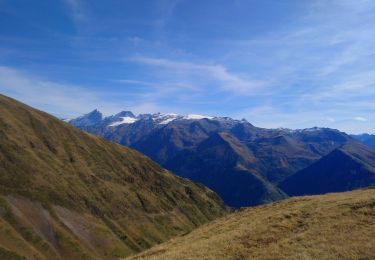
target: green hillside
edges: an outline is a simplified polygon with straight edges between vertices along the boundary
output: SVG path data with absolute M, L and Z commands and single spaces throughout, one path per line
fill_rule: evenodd
M 226 209 L 216 194 L 208 189 L 173 175 L 136 151 L 105 141 L 100 138 L 83 132 L 47 114 L 29 107 L 0 94 L 0 258 L 17 258 L 24 256 L 28 258 L 66 259 L 71 257 L 80 259 L 103 258 L 109 259 L 126 256 L 138 252 L 158 243 L 165 241 L 175 235 L 186 233 L 200 225 L 225 214 Z

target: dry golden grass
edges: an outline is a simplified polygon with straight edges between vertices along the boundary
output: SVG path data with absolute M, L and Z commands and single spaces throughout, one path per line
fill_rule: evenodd
M 130 259 L 375 259 L 375 188 L 350 192 L 315 196 L 298 197 L 259 207 L 245 209 L 214 221 L 199 228 L 186 235 L 175 238 L 166 243 L 154 247 Z

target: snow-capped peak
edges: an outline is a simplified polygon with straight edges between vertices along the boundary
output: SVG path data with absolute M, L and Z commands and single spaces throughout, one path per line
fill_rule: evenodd
M 91 125 L 100 124 L 111 127 L 115 127 L 126 124 L 132 124 L 138 121 L 144 121 L 151 120 L 156 125 L 166 125 L 176 120 L 198 120 L 207 119 L 211 120 L 213 119 L 218 120 L 233 121 L 233 119 L 226 117 L 217 117 L 195 114 L 181 115 L 173 113 L 169 113 L 165 114 L 161 113 L 147 114 L 143 114 L 135 115 L 130 111 L 122 111 L 114 115 L 108 116 L 104 118 L 100 112 L 95 110 L 82 117 L 68 121 L 74 123 L 78 126 L 84 126 Z
M 157 124 L 163 125 L 167 124 L 177 119 L 176 117 L 169 117 L 171 118 L 167 118 Z
M 171 113 L 167 114 L 164 114 L 158 113 L 153 115 L 153 119 L 157 124 L 164 125 L 168 124 L 173 121 L 178 119 L 193 120 L 209 119 L 213 119 L 215 117 L 199 115 L 195 114 L 191 114 L 184 116 L 183 116 L 176 114 Z
M 310 127 L 312 128 L 298 129 L 295 131 L 300 132 L 313 132 L 320 131 L 324 130 L 324 128 L 318 127 Z
M 181 118 L 181 116 L 172 113 L 166 114 L 157 113 L 152 116 L 152 120 L 153 119 L 155 123 L 162 125 L 168 124 L 169 123 L 179 118 Z
M 215 117 L 201 115 L 195 114 L 190 114 L 186 116 L 185 115 L 184 119 L 193 120 L 208 119 L 212 119 Z
M 84 126 L 89 126 L 94 125 L 99 122 L 103 119 L 103 114 L 96 109 L 91 112 L 79 117 L 75 119 L 70 120 L 69 122 L 73 125 L 77 127 Z
M 122 121 L 117 121 L 108 126 L 116 126 L 124 124 L 131 124 L 139 120 L 146 119 L 144 118 L 149 118 L 159 125 L 165 125 L 170 123 L 175 120 L 180 119 L 191 120 L 212 119 L 215 117 L 201 115 L 193 114 L 191 114 L 184 116 L 173 113 L 164 114 L 162 113 L 156 113 L 154 114 L 147 114 L 139 115 L 135 117 L 130 116 L 121 117 Z
M 121 121 L 118 121 L 111 124 L 108 126 L 116 126 L 124 124 L 131 124 L 139 120 L 137 118 L 125 116 L 126 117 L 120 117 L 121 119 Z

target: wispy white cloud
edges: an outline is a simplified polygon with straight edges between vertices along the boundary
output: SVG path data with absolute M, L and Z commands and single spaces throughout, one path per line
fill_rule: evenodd
M 321 109 L 313 109 L 307 106 L 301 110 L 285 110 L 281 109 L 277 106 L 271 104 L 269 105 L 257 106 L 248 108 L 238 112 L 234 115 L 238 118 L 246 118 L 255 125 L 264 127 L 273 128 L 286 127 L 284 128 L 298 129 L 316 126 L 321 127 L 328 127 L 337 129 L 351 133 L 361 133 L 366 132 L 373 133 L 375 125 L 375 121 L 373 116 L 366 117 L 360 116 L 354 116 L 363 110 L 361 109 L 352 109 L 348 111 L 344 109 L 341 106 L 328 108 L 322 111 Z
M 367 120 L 367 119 L 363 117 L 358 116 L 353 118 L 355 119 L 353 120 L 364 122 L 368 121 Z
M 69 13 L 74 21 L 77 25 L 88 21 L 89 17 L 89 16 L 86 5 L 83 1 L 84 0 L 63 0 L 69 10 Z
M 68 84 L 62 84 L 42 79 L 32 74 L 8 67 L 0 66 L 0 90 L 3 94 L 8 95 L 38 108 L 42 109 L 42 108 L 52 113 L 67 116 L 71 116 L 86 112 L 93 108 L 104 108 L 107 110 L 115 109 L 116 104 L 109 104 L 102 101 L 99 94 L 82 87 Z
M 349 108 L 352 107 L 357 106 L 362 103 L 364 108 L 368 107 L 369 108 L 374 109 L 374 105 L 370 105 L 374 97 L 375 99 L 375 74 L 372 72 L 364 72 L 357 75 L 349 75 L 333 82 L 327 82 L 322 86 L 318 87 L 317 89 L 313 89 L 305 91 L 306 92 L 302 94 L 294 101 L 300 101 L 302 104 L 307 102 L 311 102 L 317 104 L 331 105 L 332 106 L 343 103 Z
M 168 89 L 172 90 L 177 89 L 185 89 L 196 90 L 198 89 L 194 86 L 188 83 L 184 82 L 171 82 L 167 83 L 163 82 L 164 83 L 147 81 L 128 79 L 112 79 L 110 81 L 127 85 L 138 85 L 142 86 L 151 87 L 155 89 Z
M 130 84 L 139 84 L 152 87 L 138 93 L 128 92 L 124 89 L 115 90 L 93 90 L 92 86 L 84 86 L 57 82 L 46 79 L 32 73 L 5 66 L 0 66 L 0 93 L 4 94 L 40 109 L 60 117 L 76 117 L 97 108 L 106 115 L 114 114 L 122 110 L 131 110 L 136 113 L 168 112 L 183 112 L 181 107 L 174 107 L 161 101 L 161 98 L 168 98 L 171 93 L 176 92 L 176 87 L 185 88 L 189 86 L 175 84 L 171 85 L 160 85 L 147 82 L 132 80 L 118 80 L 119 83 Z M 175 99 L 182 99 L 177 94 Z
M 68 117 L 72 117 L 80 115 L 97 108 L 105 114 L 112 114 L 125 109 L 131 109 L 138 113 L 145 113 L 151 111 L 162 109 L 163 108 L 153 103 L 149 100 L 143 100 L 138 97 L 134 98 L 131 93 L 128 96 L 121 92 L 105 91 L 94 91 L 91 87 L 67 84 L 55 82 L 41 78 L 36 75 L 23 71 L 4 66 L 0 66 L 0 91 L 1 93 L 12 97 L 35 107 L 54 114 L 58 116 Z M 122 96 L 123 101 L 119 102 L 118 99 L 114 102 L 110 100 L 114 97 Z
M 131 59 L 136 62 L 154 66 L 164 68 L 168 70 L 167 73 L 174 73 L 178 72 L 186 77 L 188 77 L 189 81 L 194 82 L 197 86 L 197 87 L 206 81 L 214 81 L 221 89 L 233 94 L 244 95 L 254 95 L 268 86 L 268 82 L 260 80 L 250 79 L 244 76 L 230 72 L 226 67 L 220 64 L 211 65 L 188 62 L 146 57 L 139 56 Z
M 152 87 L 156 86 L 156 84 L 152 82 L 143 81 L 139 80 L 125 79 L 112 79 L 111 81 L 113 82 L 125 84 L 137 85 L 148 86 Z
M 333 123 L 336 122 L 336 119 L 332 117 L 325 117 L 324 119 L 329 122 Z
M 375 131 L 374 112 L 375 85 L 374 62 L 375 53 L 374 22 L 375 1 L 353 1 L 349 0 L 327 1 L 310 1 L 308 12 L 276 31 L 269 31 L 259 37 L 254 37 L 248 40 L 235 40 L 225 43 L 229 52 L 226 56 L 226 62 L 235 63 L 254 68 L 248 61 L 252 61 L 257 57 L 256 64 L 262 68 L 255 71 L 260 80 L 267 78 L 272 78 L 271 87 L 283 90 L 265 98 L 259 105 L 240 112 L 243 116 L 256 121 L 259 125 L 295 127 L 328 126 L 350 132 Z M 352 123 L 354 120 L 363 122 L 359 124 Z M 280 93 L 287 93 L 287 96 Z
M 173 13 L 175 9 L 183 0 L 159 0 L 158 2 L 158 6 L 160 14 L 160 18 L 156 20 L 156 25 L 162 27 L 166 25 L 169 21 L 173 15 Z

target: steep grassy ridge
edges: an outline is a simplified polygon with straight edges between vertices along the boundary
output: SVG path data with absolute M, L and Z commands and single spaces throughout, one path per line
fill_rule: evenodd
M 217 195 L 208 189 L 175 176 L 137 152 L 83 132 L 47 114 L 31 108 L 7 97 L 0 95 L 0 248 L 0 255 L 36 257 L 43 258 L 114 258 L 129 255 L 166 240 L 175 235 L 187 232 L 200 225 L 224 214 L 226 210 Z
M 297 197 L 266 205 L 242 210 L 212 222 L 197 229 L 186 235 L 175 238 L 165 244 L 159 245 L 130 259 L 375 259 L 375 188 L 350 192 L 304 197 Z

